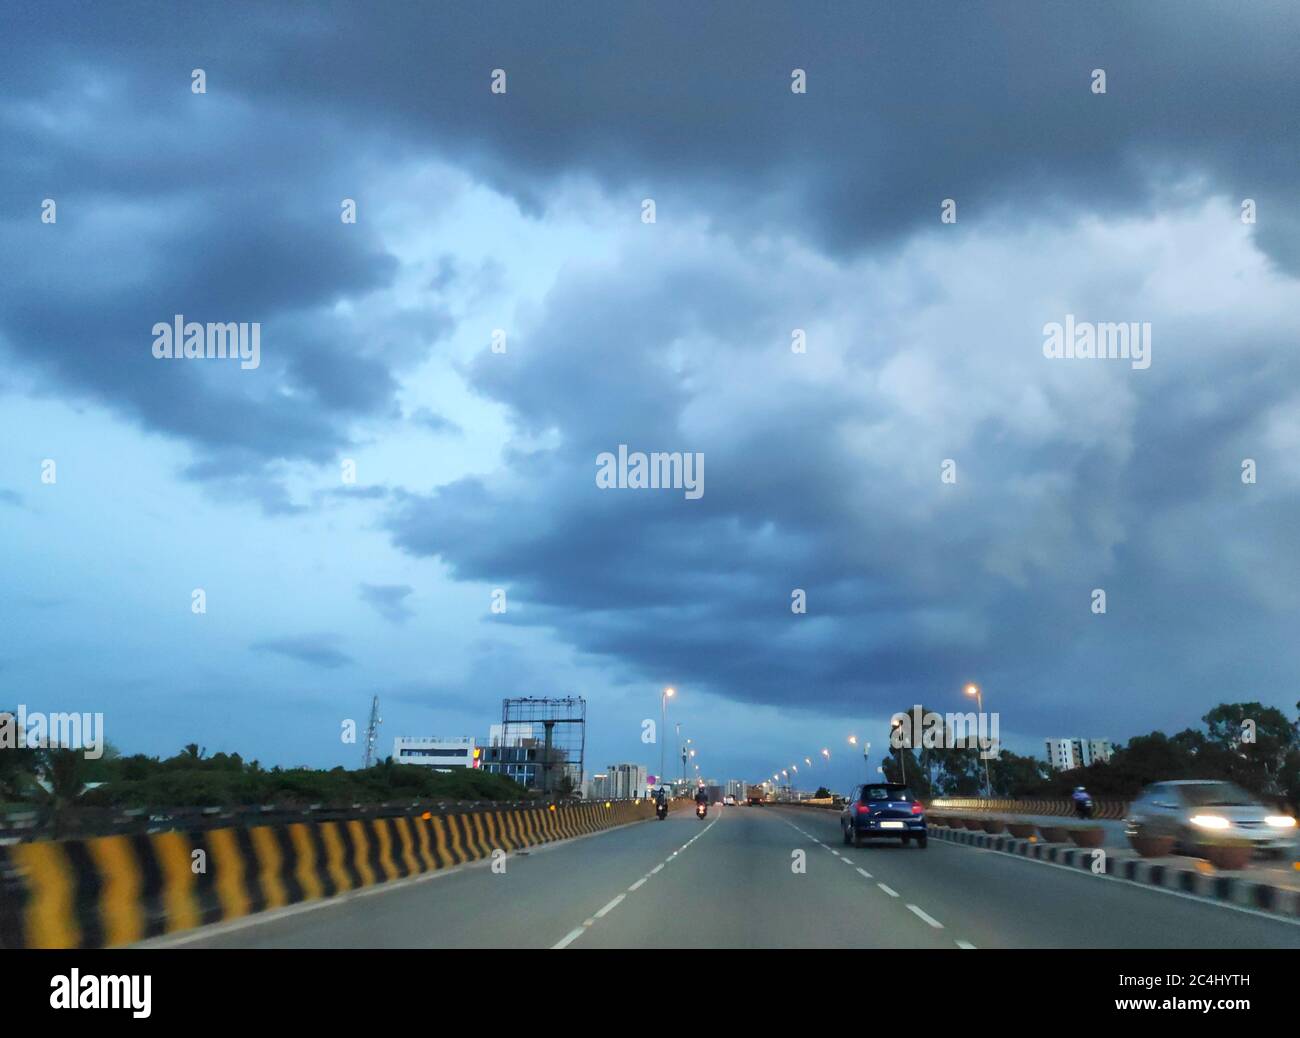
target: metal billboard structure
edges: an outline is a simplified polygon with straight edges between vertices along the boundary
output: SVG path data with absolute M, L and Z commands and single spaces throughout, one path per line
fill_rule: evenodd
M 510 733 L 511 741 L 524 740 L 537 750 L 538 769 L 540 773 L 539 789 L 545 794 L 573 795 L 581 790 L 584 776 L 586 701 L 581 697 L 549 698 L 522 697 L 504 699 L 502 709 L 502 733 Z

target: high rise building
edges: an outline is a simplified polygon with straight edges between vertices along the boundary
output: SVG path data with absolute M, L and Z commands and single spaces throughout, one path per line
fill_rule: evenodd
M 632 799 L 641 798 L 647 795 L 648 783 L 647 784 L 648 773 L 645 766 L 631 763 L 609 765 L 606 770 L 610 790 L 606 797 L 610 799 Z
M 1053 770 L 1065 771 L 1088 766 L 1094 763 L 1109 761 L 1112 753 L 1111 743 L 1104 739 L 1082 739 L 1060 738 L 1046 740 L 1046 757 Z

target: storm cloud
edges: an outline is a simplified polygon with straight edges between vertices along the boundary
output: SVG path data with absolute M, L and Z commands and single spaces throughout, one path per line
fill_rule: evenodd
M 941 708 L 976 678 L 1011 734 L 1108 736 L 1185 724 L 1225 697 L 1292 705 L 1300 485 L 1300 242 L 1295 5 L 1198 3 L 724 4 L 484 4 L 263 6 L 13 4 L 0 45 L 2 394 L 25 422 L 5 437 L 2 493 L 32 559 L 66 558 L 110 584 L 142 633 L 199 585 L 229 580 L 209 619 L 174 642 L 209 654 L 201 679 L 272 689 L 301 664 L 338 685 L 294 694 L 332 719 L 383 688 L 422 726 L 421 708 L 494 718 L 502 695 L 584 689 L 630 732 L 644 707 L 618 705 L 625 690 L 671 683 L 798 720 L 885 716 L 920 700 Z M 180 313 L 193 322 L 259 321 L 262 366 L 153 359 L 149 328 Z M 701 453 L 708 463 L 704 494 L 598 487 L 597 456 L 629 450 Z M 1044 326 L 1067 320 L 1151 324 L 1152 365 L 1044 357 Z M 745 744 L 775 737 L 744 708 L 732 715 L 734 768 L 768 767 Z M 80 578 L 31 570 L 54 598 L 75 593 Z M 154 571 L 153 543 L 175 530 L 186 543 Z M 35 650 L 3 654 L 20 676 L 39 673 Z M 36 484 L 34 466 L 57 455 L 61 482 Z M 75 516 L 98 509 L 117 518 L 87 535 Z M 612 755 L 641 752 L 610 729 L 598 735 Z M 349 652 L 334 635 L 266 637 L 264 631 L 348 631 Z M 121 682 L 162 682 L 146 664 Z M 190 92 L 193 68 L 206 70 L 207 94 Z M 498 615 L 486 603 L 499 588 L 511 605 Z M 77 688 L 73 664 L 51 680 Z

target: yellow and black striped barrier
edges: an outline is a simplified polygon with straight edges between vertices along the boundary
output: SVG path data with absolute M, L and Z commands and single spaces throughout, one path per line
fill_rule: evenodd
M 116 946 L 451 867 L 490 856 L 498 849 L 506 853 L 655 817 L 651 800 L 593 802 L 294 823 L 143 835 L 116 835 L 74 840 L 29 842 L 0 847 L 0 948 L 90 948 Z

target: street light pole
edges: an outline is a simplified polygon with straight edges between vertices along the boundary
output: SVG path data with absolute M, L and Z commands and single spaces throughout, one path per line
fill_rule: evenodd
M 907 746 L 898 746 L 899 751 L 898 758 L 901 771 L 901 782 L 905 785 L 907 781 L 906 776 L 905 757 L 903 752 L 907 750 Z M 901 721 L 896 721 L 891 727 L 891 744 L 893 743 L 892 734 L 893 730 L 901 728 Z
M 982 691 L 978 685 L 972 683 L 967 686 L 965 690 L 968 695 L 973 694 L 977 700 L 977 707 L 979 715 L 983 716 L 982 695 Z M 984 760 L 985 784 L 985 797 L 991 799 L 991 781 L 989 771 L 988 761 L 986 757 Z
M 661 750 L 661 763 L 659 779 L 661 786 L 666 778 L 664 772 L 665 765 L 666 715 L 666 706 L 668 698 L 675 694 L 675 690 L 670 686 L 663 690 L 661 697 L 661 726 L 659 735 Z

